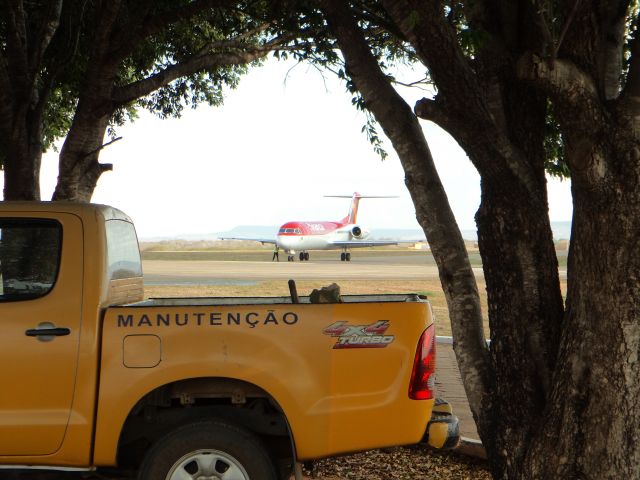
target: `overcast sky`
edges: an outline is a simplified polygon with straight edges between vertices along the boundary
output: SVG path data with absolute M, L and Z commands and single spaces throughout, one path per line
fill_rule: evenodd
M 94 202 L 112 205 L 128 213 L 135 220 L 140 238 L 219 232 L 241 225 L 277 225 L 294 220 L 338 220 L 347 214 L 349 200 L 324 198 L 323 195 L 351 194 L 355 191 L 365 195 L 398 195 L 397 199 L 363 200 L 359 212 L 359 223 L 371 228 L 419 228 L 398 158 L 387 142 L 388 159 L 382 162 L 361 132 L 365 119 L 352 105 L 343 85 L 329 73 L 324 77 L 312 67 L 269 60 L 265 66 L 254 69 L 242 79 L 238 88 L 228 92 L 224 105 L 217 108 L 202 106 L 195 110 L 187 109 L 181 119 L 161 120 L 145 113 L 132 124 L 119 128 L 117 133 L 124 138 L 101 153 L 101 162 L 114 164 L 114 169 L 101 177 L 93 198 Z M 423 127 L 454 212 L 462 229 L 474 229 L 473 217 L 479 203 L 479 177 L 463 152 L 449 136 L 433 124 L 422 121 Z M 568 182 L 551 181 L 549 187 L 551 220 L 571 220 L 571 200 Z M 51 198 L 57 175 L 57 153 L 51 152 L 44 156 L 41 178 L 43 200 Z M 402 93 L 411 105 L 426 93 L 415 89 L 403 89 Z

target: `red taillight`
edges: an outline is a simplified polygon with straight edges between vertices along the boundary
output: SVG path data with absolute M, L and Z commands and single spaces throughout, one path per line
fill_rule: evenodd
M 431 399 L 435 397 L 435 327 L 432 323 L 423 333 L 420 339 L 415 357 L 409 388 L 409 398 L 419 400 Z

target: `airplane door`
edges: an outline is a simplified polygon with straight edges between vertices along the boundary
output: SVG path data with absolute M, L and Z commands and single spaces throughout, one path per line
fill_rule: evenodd
M 61 446 L 70 416 L 75 385 L 80 335 L 83 269 L 83 243 L 82 224 L 79 218 L 69 214 L 52 216 L 38 213 L 38 219 L 22 217 L 0 218 L 0 455 L 43 455 L 55 453 Z

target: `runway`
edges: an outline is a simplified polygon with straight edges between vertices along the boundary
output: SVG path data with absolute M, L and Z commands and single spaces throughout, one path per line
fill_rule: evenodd
M 147 260 L 143 261 L 143 268 L 146 285 L 186 284 L 237 284 L 250 283 L 255 281 L 289 279 L 304 280 L 319 279 L 342 280 L 409 280 L 438 279 L 438 271 L 434 265 L 416 265 L 401 263 L 394 263 L 390 258 L 390 263 L 338 262 L 258 262 L 236 261 L 215 261 Z M 474 273 L 482 278 L 481 268 L 474 268 Z
M 419 252 L 378 252 L 361 252 L 349 262 L 342 262 L 335 259 L 334 252 L 314 252 L 315 258 L 310 261 L 287 262 L 285 256 L 284 261 L 272 262 L 267 260 L 271 256 L 270 252 L 252 252 L 240 254 L 236 252 L 155 252 L 143 259 L 143 268 L 146 285 L 185 285 L 252 284 L 258 281 L 287 279 L 312 280 L 320 279 L 343 280 L 438 280 L 438 271 L 433 256 Z M 477 252 L 469 254 L 474 273 L 477 279 L 484 280 L 479 256 Z M 566 266 L 561 265 L 559 275 L 561 280 L 566 280 L 567 276 Z

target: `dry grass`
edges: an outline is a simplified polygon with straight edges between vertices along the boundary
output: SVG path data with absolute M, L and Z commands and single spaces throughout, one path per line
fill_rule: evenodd
M 342 294 L 380 294 L 403 293 L 416 293 L 426 295 L 431 303 L 436 319 L 436 327 L 439 335 L 451 336 L 451 330 L 445 296 L 438 280 L 412 281 L 382 280 L 366 280 L 358 281 L 339 281 Z M 282 281 L 264 281 L 249 285 L 203 285 L 185 286 L 181 285 L 151 286 L 145 287 L 145 296 L 150 297 L 239 297 L 262 296 L 280 296 L 289 294 L 287 283 Z M 307 295 L 315 288 L 319 288 L 326 285 L 319 281 L 300 281 L 296 284 L 299 295 Z M 487 312 L 486 296 L 482 294 L 483 312 Z M 485 333 L 488 337 L 488 323 L 485 318 Z M 478 286 L 484 293 L 484 283 Z
M 431 303 L 436 319 L 436 327 L 438 335 L 451 336 L 451 329 L 448 310 L 443 290 L 438 280 L 403 281 L 395 280 L 346 280 L 339 282 L 342 294 L 380 294 L 403 293 L 416 293 L 426 295 Z M 156 286 L 145 286 L 145 297 L 236 297 L 267 296 L 281 296 L 289 294 L 288 285 L 283 281 L 261 281 L 248 285 L 198 285 L 188 286 L 178 285 Z M 485 337 L 489 338 L 487 299 L 484 281 L 478 281 L 484 322 Z M 308 295 L 313 289 L 325 286 L 321 281 L 300 281 L 296 283 L 299 295 Z M 567 287 L 564 280 L 561 285 L 564 293 Z

